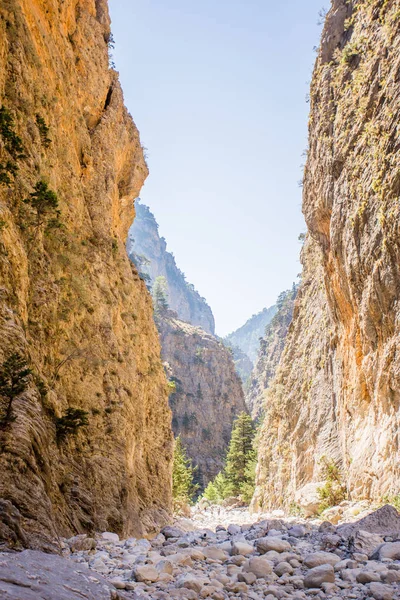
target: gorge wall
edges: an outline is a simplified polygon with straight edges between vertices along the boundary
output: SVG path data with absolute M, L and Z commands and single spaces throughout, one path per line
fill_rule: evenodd
M 276 305 L 277 311 L 271 321 L 266 327 L 264 336 L 260 339 L 260 347 L 256 364 L 252 371 L 246 391 L 246 404 L 250 412 L 253 419 L 259 419 L 263 416 L 266 392 L 279 364 L 280 359 L 284 349 L 289 327 L 292 320 L 294 304 L 297 293 L 297 287 L 294 285 L 292 289 L 282 293 L 279 297 Z
M 106 0 L 3 0 L 0 5 L 0 248 L 0 366 L 14 353 L 25 359 L 33 373 L 7 408 L 6 396 L 1 398 L 0 454 L 0 538 L 11 544 L 50 549 L 56 536 L 91 530 L 111 530 L 124 535 L 139 535 L 167 521 L 171 507 L 171 461 L 172 447 L 171 418 L 167 400 L 167 383 L 161 363 L 158 335 L 153 321 L 151 298 L 126 254 L 125 240 L 134 215 L 133 201 L 148 174 L 137 130 L 125 108 L 117 73 L 108 67 L 110 24 Z M 88 424 L 59 438 L 60 418 L 67 416 L 67 408 L 86 411 Z
M 400 0 L 373 0 L 353 2 L 334 0 L 326 19 L 311 86 L 308 159 L 305 172 L 303 210 L 309 229 L 302 254 L 303 276 L 286 345 L 274 380 L 270 386 L 261 441 L 256 493 L 253 502 L 254 508 L 290 504 L 296 491 L 309 481 L 319 481 L 319 458 L 324 455 L 340 466 L 343 478 L 353 498 L 378 498 L 385 494 L 398 493 L 400 482 L 399 443 L 400 363 L 399 337 L 400 253 L 400 178 L 399 161 L 400 141 L 398 127 L 400 116 Z
M 274 306 L 266 308 L 254 315 L 241 327 L 224 338 L 227 345 L 231 345 L 233 347 L 238 347 L 241 351 L 247 355 L 253 364 L 256 362 L 259 348 L 259 339 L 265 334 L 265 328 L 270 322 L 276 312 L 276 307 Z
M 231 435 L 233 420 L 239 413 L 246 410 L 241 382 L 235 370 L 231 354 L 217 338 L 192 325 L 179 320 L 172 310 L 157 315 L 156 321 L 160 332 L 162 354 L 170 380 L 175 386 L 169 399 L 173 415 L 172 423 L 174 434 L 180 436 L 188 455 L 196 466 L 195 479 L 203 489 L 218 473 L 222 468 Z
M 130 230 L 127 247 L 130 258 L 138 267 L 142 273 L 147 274 L 150 278 L 150 282 L 161 276 L 166 278 L 168 289 L 168 302 L 171 309 L 175 311 L 182 320 L 199 326 L 205 331 L 212 334 L 216 333 L 213 313 L 206 301 L 196 290 L 193 285 L 186 281 L 184 273 L 178 268 L 173 254 L 167 251 L 167 245 L 165 239 L 159 235 L 157 221 L 149 208 L 141 203 L 136 203 L 136 218 Z

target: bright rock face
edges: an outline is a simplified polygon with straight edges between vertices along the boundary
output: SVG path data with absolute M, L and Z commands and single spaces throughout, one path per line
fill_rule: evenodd
M 170 396 L 170 404 L 173 414 L 173 429 L 175 436 L 180 435 L 188 455 L 198 467 L 195 474 L 196 479 L 202 487 L 215 477 L 222 468 L 230 440 L 233 421 L 238 414 L 246 410 L 241 382 L 236 372 L 230 353 L 218 339 L 199 328 L 179 320 L 173 311 L 167 311 L 157 318 L 162 348 L 162 357 L 166 362 L 170 378 L 175 387 Z
M 178 268 L 173 254 L 167 251 L 167 244 L 165 239 L 159 235 L 158 224 L 155 217 L 148 207 L 141 203 L 136 204 L 136 218 L 130 230 L 127 245 L 128 253 L 132 261 L 137 265 L 137 258 L 145 257 L 147 261 L 140 269 L 150 277 L 152 283 L 159 276 L 166 277 L 168 289 L 168 303 L 171 309 L 175 311 L 180 319 L 202 328 L 208 333 L 215 334 L 215 325 L 213 313 L 206 301 L 197 291 L 194 286 L 186 281 L 184 273 Z
M 125 239 L 134 215 L 133 202 L 148 174 L 137 130 L 125 108 L 117 74 L 108 65 L 109 20 L 106 0 L 6 0 L 0 7 L 0 102 L 14 119 L 15 133 L 21 138 L 24 156 L 15 159 L 18 169 L 9 183 L 0 185 L 0 364 L 15 351 L 25 357 L 34 373 L 26 390 L 12 401 L 11 418 L 0 427 L 0 538 L 32 547 L 47 548 L 56 534 L 70 535 L 92 529 L 128 535 L 142 533 L 167 520 L 171 505 L 170 481 L 172 441 L 165 375 L 162 368 L 158 338 L 152 316 L 152 303 L 145 287 L 126 256 Z M 61 229 L 44 229 L 24 202 L 41 179 L 58 195 Z M 86 410 L 88 424 L 57 442 L 56 424 L 69 408 Z M 3 166 L 10 159 L 3 130 L 0 147 L 0 161 Z
M 397 439 L 400 397 L 399 320 L 400 260 L 399 201 L 400 191 L 398 126 L 400 115 L 399 69 L 400 43 L 398 0 L 349 3 L 344 0 L 335 0 L 327 17 L 311 86 L 308 159 L 305 173 L 303 209 L 309 230 L 302 256 L 303 277 L 285 350 L 269 394 L 261 450 L 254 507 L 288 505 L 293 499 L 295 491 L 311 481 L 319 481 L 319 458 L 324 455 L 338 463 L 353 498 L 376 497 L 397 491 L 400 480 Z

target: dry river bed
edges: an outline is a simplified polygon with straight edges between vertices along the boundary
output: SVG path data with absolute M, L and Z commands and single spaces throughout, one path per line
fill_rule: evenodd
M 361 599 L 390 600 L 400 598 L 400 518 L 394 507 L 386 506 L 355 522 L 335 525 L 328 522 L 281 517 L 279 512 L 268 516 L 251 515 L 244 509 L 220 509 L 216 507 L 194 513 L 190 520 L 182 519 L 164 529 L 153 540 L 135 539 L 119 540 L 118 535 L 107 532 L 91 537 L 82 535 L 63 541 L 63 558 L 28 551 L 18 554 L 0 554 L 0 597 L 9 600 L 53 599 L 62 600 L 83 599 L 98 600 L 130 598 L 138 600 L 153 599 L 166 600 L 175 598 L 193 600 L 200 598 L 223 600 L 229 598 L 279 600 L 286 597 L 291 600 L 322 599 Z M 15 581 L 4 575 L 11 570 Z M 47 560 L 56 562 L 47 566 Z

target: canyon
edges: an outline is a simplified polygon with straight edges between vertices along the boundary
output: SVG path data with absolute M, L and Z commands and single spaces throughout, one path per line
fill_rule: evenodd
M 170 598 L 260 598 L 366 598 L 389 600 L 400 597 L 400 568 L 399 515 L 391 505 L 378 509 L 379 516 L 363 522 L 361 540 L 349 523 L 367 507 L 399 501 L 400 472 L 399 461 L 400 367 L 399 351 L 400 235 L 400 0 L 333 0 L 325 21 L 310 89 L 309 144 L 303 184 L 303 209 L 307 231 L 301 253 L 302 272 L 299 283 L 282 293 L 275 304 L 250 318 L 241 328 L 222 339 L 216 335 L 212 308 L 180 270 L 151 210 L 137 199 L 149 173 L 138 130 L 125 106 L 119 79 L 110 59 L 112 40 L 107 0 L 3 0 L 0 4 L 0 540 L 0 587 L 15 585 L 1 569 L 23 569 L 23 560 L 38 571 L 43 550 L 66 558 L 51 556 L 49 572 L 65 568 L 65 578 L 81 587 L 87 568 L 99 575 L 89 586 L 103 585 L 104 597 Z M 259 423 L 256 486 L 250 509 L 233 513 L 241 524 L 223 522 L 230 501 L 213 508 L 202 498 L 187 520 L 173 526 L 172 473 L 174 437 L 180 436 L 201 492 L 222 469 L 235 417 L 245 410 Z M 312 487 L 318 496 L 327 484 L 327 464 L 344 494 L 335 511 L 324 513 L 329 523 L 315 518 L 319 505 L 304 516 L 300 498 Z M 252 572 L 250 561 L 264 561 L 265 577 Z M 324 554 L 317 565 L 307 565 L 307 554 Z M 325 579 L 312 579 L 309 571 L 322 566 Z M 18 556 L 7 551 L 29 549 Z M 83 571 L 70 571 L 75 561 Z
M 214 334 L 214 317 L 207 303 L 186 279 L 183 273 L 178 267 L 172 254 L 168 251 L 165 238 L 160 238 L 158 225 L 154 215 L 145 204 L 139 203 L 137 207 L 136 217 L 128 238 L 128 254 L 139 270 L 140 274 L 153 290 L 153 297 L 157 286 L 162 300 L 155 298 L 155 320 L 160 336 L 163 363 L 171 386 L 169 401 L 172 412 L 172 427 L 175 437 L 180 436 L 183 445 L 195 468 L 194 479 L 200 490 L 204 489 L 207 485 L 222 469 L 229 442 L 234 419 L 246 409 L 241 382 L 235 368 L 231 353 Z

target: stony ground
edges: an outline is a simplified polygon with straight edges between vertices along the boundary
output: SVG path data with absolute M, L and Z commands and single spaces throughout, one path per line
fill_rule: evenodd
M 309 598 L 338 600 L 342 598 L 386 600 L 400 599 L 400 540 L 400 516 L 392 506 L 386 506 L 354 523 L 334 525 L 328 522 L 283 517 L 279 512 L 265 518 L 252 516 L 244 509 L 225 510 L 217 507 L 203 511 L 196 510 L 190 520 L 182 519 L 173 526 L 166 527 L 152 541 L 132 539 L 121 540 L 113 533 L 104 533 L 93 538 L 78 536 L 66 541 L 64 553 L 82 569 L 100 574 L 109 581 L 123 598 L 167 600 L 171 598 L 194 600 L 198 598 L 210 598 L 217 600 L 232 598 L 273 600 L 278 599 L 305 600 Z

